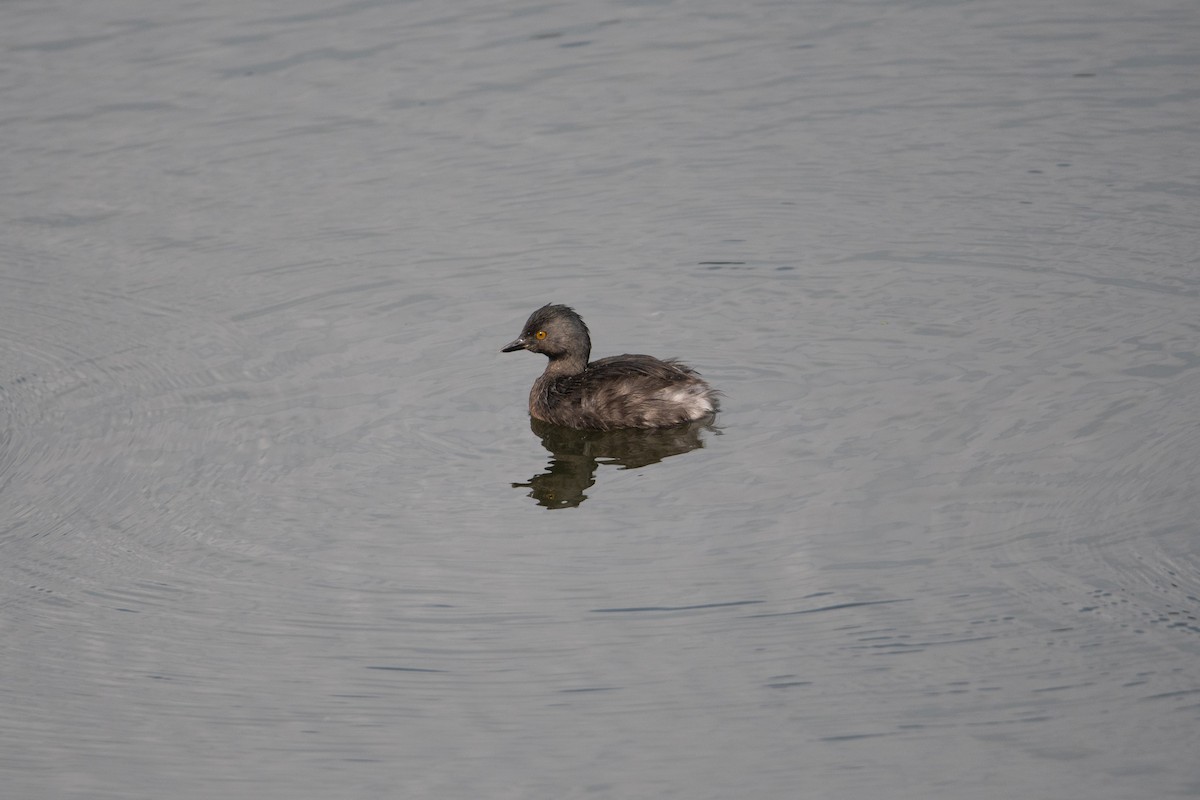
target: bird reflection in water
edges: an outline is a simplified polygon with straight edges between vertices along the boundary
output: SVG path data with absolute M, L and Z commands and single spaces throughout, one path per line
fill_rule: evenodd
M 512 483 L 513 488 L 530 488 L 529 496 L 535 499 L 539 505 L 549 509 L 576 507 L 587 498 L 586 492 L 595 482 L 595 473 L 599 464 L 613 464 L 623 469 L 634 469 L 657 463 L 666 458 L 704 447 L 700 431 L 707 430 L 719 433 L 709 419 L 664 429 L 620 429 L 607 431 L 570 429 L 531 418 L 531 428 L 552 455 L 547 472 L 533 476 L 528 483 Z

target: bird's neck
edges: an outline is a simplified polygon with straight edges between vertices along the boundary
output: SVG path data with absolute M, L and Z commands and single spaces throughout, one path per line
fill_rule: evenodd
M 575 375 L 584 371 L 588 365 L 587 354 L 575 353 L 551 357 L 544 373 L 544 377 L 553 378 Z

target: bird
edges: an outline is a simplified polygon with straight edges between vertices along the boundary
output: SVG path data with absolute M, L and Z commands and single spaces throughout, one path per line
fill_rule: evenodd
M 718 393 L 695 370 L 673 358 L 662 360 L 648 355 L 626 354 L 589 361 L 592 346 L 588 328 L 578 313 L 567 305 L 547 304 L 531 313 L 518 338 L 501 348 L 501 352 L 525 350 L 546 355 L 550 361 L 542 375 L 534 381 L 529 396 L 529 414 L 536 419 L 568 428 L 598 430 L 633 428 L 651 429 L 671 427 L 714 416 L 719 409 Z

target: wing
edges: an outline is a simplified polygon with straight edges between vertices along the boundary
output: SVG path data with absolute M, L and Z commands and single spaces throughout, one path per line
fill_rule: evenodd
M 661 360 L 647 355 L 625 354 L 595 361 L 581 374 L 558 379 L 547 387 L 546 419 L 552 423 L 605 430 L 628 427 L 655 428 L 671 426 L 701 418 L 716 410 L 716 402 L 711 389 L 692 369 L 674 360 Z

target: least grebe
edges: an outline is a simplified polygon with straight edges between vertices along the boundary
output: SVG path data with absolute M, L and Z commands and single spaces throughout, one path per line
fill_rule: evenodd
M 529 396 L 529 411 L 534 418 L 562 426 L 579 429 L 662 428 L 698 420 L 713 415 L 718 409 L 717 393 L 689 367 L 673 359 L 661 360 L 648 355 L 627 354 L 600 359 L 589 363 L 591 344 L 588 329 L 578 314 L 568 306 L 549 304 L 531 314 L 518 338 L 501 349 L 503 353 L 524 349 L 545 355 L 550 359 L 545 371 L 534 383 Z

